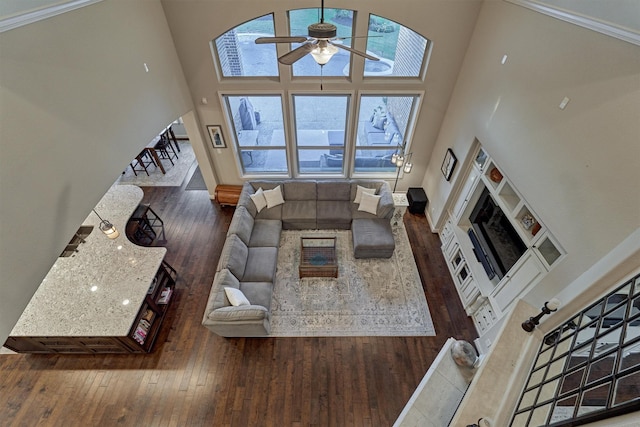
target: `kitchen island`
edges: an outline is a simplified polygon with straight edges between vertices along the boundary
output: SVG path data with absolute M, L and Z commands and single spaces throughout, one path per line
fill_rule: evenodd
M 128 240 L 124 233 L 128 221 L 142 199 L 144 193 L 139 187 L 131 185 L 114 185 L 94 208 L 102 218 L 107 219 L 119 230 L 120 236 L 112 241 L 99 230 L 100 220 L 93 211 L 85 220 L 82 227 L 93 226 L 92 232 L 79 243 L 76 251 L 65 251 L 69 256 L 59 257 L 39 287 L 11 332 L 4 346 L 19 353 L 144 353 L 150 351 L 167 310 L 175 284 L 175 271 L 164 260 L 166 248 L 139 246 Z

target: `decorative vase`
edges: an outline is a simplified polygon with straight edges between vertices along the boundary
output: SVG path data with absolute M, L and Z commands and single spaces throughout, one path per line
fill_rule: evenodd
M 469 368 L 476 368 L 479 361 L 479 357 L 477 352 L 473 345 L 466 341 L 462 340 L 458 340 L 451 346 L 451 353 L 452 357 L 457 365 Z
M 501 181 L 503 178 L 503 176 L 499 170 L 495 167 L 490 171 L 490 172 L 489 176 L 491 180 L 497 183 L 501 182 Z

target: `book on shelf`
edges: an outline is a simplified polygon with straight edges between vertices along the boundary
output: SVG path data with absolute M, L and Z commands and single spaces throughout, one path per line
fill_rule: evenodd
M 154 277 L 154 278 L 148 290 L 147 294 L 152 294 L 154 291 L 158 282 L 157 277 Z
M 134 340 L 138 342 L 140 344 L 144 344 L 148 331 L 150 327 L 150 322 L 144 319 L 141 319 L 138 324 L 133 334 L 133 336 Z
M 173 289 L 169 287 L 165 287 L 162 291 L 160 297 L 158 301 L 158 304 L 163 304 L 163 305 L 168 303 L 172 293 Z

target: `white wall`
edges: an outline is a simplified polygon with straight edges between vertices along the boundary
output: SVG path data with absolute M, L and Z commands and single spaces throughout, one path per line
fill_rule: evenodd
M 218 91 L 249 90 L 263 91 L 318 90 L 318 79 L 312 79 L 292 81 L 289 75 L 290 67 L 280 66 L 280 83 L 263 79 L 246 80 L 239 84 L 230 81 L 218 82 L 209 43 L 221 34 L 242 23 L 271 12 L 275 12 L 276 34 L 286 34 L 288 30 L 285 19 L 285 12 L 290 9 L 319 7 L 318 0 L 286 0 L 275 2 L 257 2 L 253 0 L 224 0 L 215 2 L 170 0 L 162 0 L 169 24 L 193 99 L 198 101 L 196 108 L 202 126 L 209 124 L 222 124 L 225 135 L 230 139 L 231 133 L 224 119 L 218 96 Z M 426 94 L 418 120 L 412 147 L 414 171 L 406 176 L 397 188 L 403 188 L 420 185 L 432 149 L 471 36 L 481 4 L 481 0 L 403 0 L 401 8 L 395 2 L 363 0 L 342 1 L 336 0 L 326 7 L 346 8 L 358 11 L 356 27 L 364 34 L 370 12 L 399 22 L 433 41 L 433 49 L 424 89 Z M 242 182 L 233 151 L 231 147 L 218 153 L 211 153 L 217 175 L 223 184 L 234 184 Z M 365 90 L 394 90 L 394 83 L 365 84 L 355 71 L 352 81 L 339 82 L 324 80 L 324 89 L 352 91 Z M 356 48 L 364 48 L 364 39 L 357 39 Z M 208 105 L 199 104 L 202 98 L 208 98 Z
M 29 300 L 67 242 L 84 219 L 140 149 L 170 122 L 193 108 L 160 3 L 156 0 L 136 1 L 105 0 L 101 2 L 0 34 L 0 221 L 0 343 L 4 341 Z M 143 65 L 146 61 L 150 71 L 146 74 Z
M 462 161 L 475 138 L 479 140 L 569 254 L 527 297 L 527 301 L 537 306 L 560 291 L 632 233 L 640 227 L 640 199 L 638 170 L 640 165 L 640 47 L 501 1 L 488 1 L 484 4 L 430 163 L 423 183 L 429 197 L 431 218 L 436 222 L 443 220 L 451 189 L 463 168 L 458 168 L 451 183 L 445 182 L 439 169 L 446 149 L 451 147 Z M 557 107 L 565 96 L 572 98 L 564 111 Z M 500 65 L 503 54 L 508 54 L 506 65 Z

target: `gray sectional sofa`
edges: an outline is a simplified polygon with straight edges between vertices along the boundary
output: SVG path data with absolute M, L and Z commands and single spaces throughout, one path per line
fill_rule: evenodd
M 283 180 L 279 181 L 251 181 L 244 184 L 227 235 L 203 318 L 203 325 L 218 335 L 229 337 L 247 337 L 268 336 L 270 332 L 270 312 L 271 298 L 274 285 L 280 237 L 282 229 L 352 229 L 355 258 L 387 258 L 391 256 L 395 248 L 390 222 L 394 212 L 392 193 L 389 184 L 380 180 Z M 239 289 L 246 299 L 238 302 L 231 291 L 224 288 Z M 371 194 L 375 189 L 375 196 L 362 195 L 361 204 L 354 201 L 363 188 L 372 189 L 363 191 Z M 271 202 L 259 210 L 259 206 L 267 199 Z M 262 200 L 261 192 L 269 195 Z M 229 300 L 229 292 L 234 303 Z

